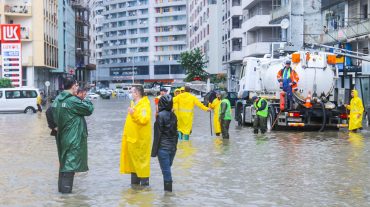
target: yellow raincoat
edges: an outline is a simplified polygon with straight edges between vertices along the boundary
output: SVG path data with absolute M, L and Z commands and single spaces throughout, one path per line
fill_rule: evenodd
M 123 133 L 122 140 L 122 146 L 120 160 L 120 173 L 125 174 L 136 173 L 138 177 L 145 178 L 150 176 L 150 165 L 151 143 L 152 134 L 151 121 L 151 108 L 149 99 L 145 96 L 135 105 L 133 101 L 131 101 L 131 107 L 134 108 L 134 112 L 132 115 L 128 114 L 126 120 Z
M 190 135 L 190 133 L 192 129 L 193 120 L 194 108 L 195 105 L 199 107 L 201 109 L 207 112 L 208 108 L 201 103 L 196 97 L 188 92 L 185 92 L 180 94 L 173 99 L 173 105 L 177 107 L 178 107 L 177 117 L 178 121 L 178 131 L 185 135 Z
M 354 130 L 362 127 L 362 121 L 364 109 L 362 102 L 362 100 L 358 97 L 358 93 L 357 90 L 352 90 L 353 94 L 354 92 L 354 97 L 351 99 L 350 104 L 345 107 L 350 111 L 349 130 Z
M 219 119 L 219 110 L 221 102 L 222 101 L 217 98 L 215 98 L 212 103 L 209 104 L 209 106 L 212 110 L 213 108 L 214 113 L 214 117 L 213 122 L 214 120 L 214 125 L 215 133 L 221 133 L 221 125 Z

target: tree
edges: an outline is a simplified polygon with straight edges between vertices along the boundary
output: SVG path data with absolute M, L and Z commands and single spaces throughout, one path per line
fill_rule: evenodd
M 208 77 L 209 74 L 205 71 L 204 70 L 208 61 L 205 61 L 203 52 L 198 48 L 195 49 L 190 51 L 187 51 L 180 54 L 180 60 L 178 61 L 185 70 L 185 72 L 187 76 L 184 81 L 189 82 L 195 80 L 200 80 L 205 81 Z
M 0 78 L 0 88 L 9 88 L 13 87 L 10 79 L 4 78 Z

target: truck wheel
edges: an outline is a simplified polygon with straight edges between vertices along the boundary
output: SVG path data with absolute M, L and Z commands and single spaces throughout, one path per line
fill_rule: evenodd
M 275 113 L 273 109 L 272 108 L 268 108 L 270 109 L 267 111 L 269 111 L 267 121 L 267 129 L 268 131 L 272 131 L 275 127 L 274 125 L 274 127 L 272 126 L 275 120 Z

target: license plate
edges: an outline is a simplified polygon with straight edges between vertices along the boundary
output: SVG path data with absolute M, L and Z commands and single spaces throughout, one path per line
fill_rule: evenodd
M 290 122 L 302 122 L 302 119 L 300 118 L 288 118 L 287 121 Z

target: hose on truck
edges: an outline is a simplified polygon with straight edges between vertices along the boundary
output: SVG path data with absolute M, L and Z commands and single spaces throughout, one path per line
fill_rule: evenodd
M 324 131 L 324 129 L 326 126 L 326 115 L 325 106 L 323 102 L 321 100 L 320 103 L 322 110 L 323 114 L 322 125 L 319 131 L 320 132 Z

